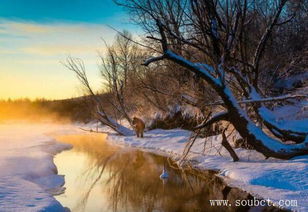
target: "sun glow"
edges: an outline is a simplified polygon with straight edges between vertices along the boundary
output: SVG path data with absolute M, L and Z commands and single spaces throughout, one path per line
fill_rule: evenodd
M 98 56 L 98 51 L 103 51 L 103 44 L 101 40 L 102 35 L 108 42 L 112 40 L 115 32 L 101 24 L 67 24 L 61 23 L 41 24 L 21 22 L 15 22 L 2 20 L 0 23 L 0 40 L 2 44 L 0 46 L 0 64 L 1 68 L 0 77 L 0 99 L 12 99 L 28 97 L 32 99 L 39 98 L 58 99 L 74 97 L 81 95 L 80 89 L 76 89 L 79 85 L 73 73 L 68 71 L 61 62 L 65 60 L 68 55 L 72 55 L 79 58 L 84 59 L 90 81 L 97 90 L 101 85 L 98 68 L 99 59 Z

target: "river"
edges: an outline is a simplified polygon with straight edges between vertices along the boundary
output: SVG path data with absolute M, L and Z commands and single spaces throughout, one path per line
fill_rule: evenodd
M 62 152 L 55 157 L 54 161 L 58 169 L 58 173 L 65 176 L 65 184 L 66 190 L 61 194 L 55 197 L 61 204 L 74 212 L 81 211 L 87 211 L 91 212 L 102 211 L 118 211 L 122 212 L 157 211 L 167 212 L 184 211 L 249 211 L 250 207 L 235 207 L 233 203 L 237 200 L 252 199 L 253 197 L 247 193 L 239 189 L 229 187 L 211 171 L 203 172 L 188 170 L 181 170 L 172 162 L 161 156 L 131 148 L 117 146 L 112 144 L 106 140 L 106 135 L 102 134 L 85 134 L 81 135 L 68 135 L 58 137 L 56 140 L 74 145 L 71 150 Z M 229 200 L 231 206 L 210 206 L 210 200 L 224 200 Z M 165 165 L 169 176 L 168 180 L 163 180 L 159 177 Z

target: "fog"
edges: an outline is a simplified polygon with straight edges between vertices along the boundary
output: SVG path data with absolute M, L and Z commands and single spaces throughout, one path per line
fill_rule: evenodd
M 47 122 L 64 123 L 68 123 L 72 120 L 68 113 L 66 116 L 65 113 L 57 111 L 57 108 L 52 108 L 47 104 L 45 105 L 40 103 L 28 101 L 0 101 L 0 123 L 9 122 L 18 122 L 22 121 L 33 122 Z

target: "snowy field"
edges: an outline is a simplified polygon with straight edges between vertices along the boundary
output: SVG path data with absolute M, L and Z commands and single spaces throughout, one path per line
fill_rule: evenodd
M 52 195 L 63 191 L 64 177 L 57 175 L 57 169 L 53 162 L 54 155 L 70 147 L 69 145 L 58 143 L 51 137 L 58 134 L 75 133 L 79 130 L 76 126 L 68 125 L 44 124 L 24 124 L 0 124 L 0 211 L 18 211 L 22 212 L 33 211 L 58 211 L 60 212 L 65 210 L 60 203 L 56 201 Z
M 218 175 L 224 179 L 229 185 L 241 188 L 257 197 L 268 199 L 277 205 L 282 205 L 287 208 L 298 211 L 308 211 L 308 156 L 298 157 L 288 161 L 275 159 L 265 159 L 261 154 L 253 150 L 237 149 L 235 150 L 241 160 L 238 162 L 233 162 L 227 151 L 221 148 L 220 142 L 222 138 L 219 136 L 208 137 L 205 147 L 202 139 L 197 140 L 192 149 L 188 157 L 193 163 L 196 168 L 203 169 L 208 169 L 220 171 Z M 125 137 L 109 135 L 108 140 L 121 145 L 127 145 L 139 148 L 176 159 L 180 158 L 187 141 L 190 135 L 189 131 L 178 129 L 172 130 L 153 130 L 145 133 L 145 138 L 137 138 L 133 136 Z

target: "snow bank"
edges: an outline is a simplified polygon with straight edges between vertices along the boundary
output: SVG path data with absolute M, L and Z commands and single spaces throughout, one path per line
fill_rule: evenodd
M 53 162 L 54 155 L 62 150 L 71 148 L 70 145 L 58 143 L 50 136 L 52 135 L 76 132 L 76 128 L 71 125 L 35 124 L 0 124 L 0 205 L 1 211 L 21 211 L 25 212 L 30 211 L 66 211 L 51 195 L 63 192 L 64 176 L 57 175 L 57 169 Z
M 201 169 L 210 169 L 219 171 L 219 176 L 223 178 L 229 185 L 238 187 L 258 197 L 269 199 L 274 203 L 279 204 L 279 200 L 297 200 L 297 207 L 287 207 L 295 210 L 304 211 L 308 211 L 308 156 L 295 158 L 287 161 L 275 159 L 270 159 L 266 160 L 261 154 L 253 150 L 235 149 L 241 161 L 234 163 L 226 150 L 222 148 L 220 144 L 221 140 L 221 136 L 213 136 L 206 139 L 206 145 L 204 146 L 203 139 L 197 139 L 188 158 L 192 161 L 195 167 Z M 161 130 L 157 129 L 145 133 L 145 138 L 137 138 L 133 136 L 128 137 L 124 137 L 112 135 L 108 135 L 108 140 L 121 145 L 128 145 L 134 147 L 143 148 L 144 150 L 171 157 L 175 159 L 179 159 L 190 135 L 189 131 L 177 129 L 171 130 Z
M 308 111 L 301 111 L 302 113 L 298 112 L 298 105 L 290 105 L 292 106 L 287 105 L 289 106 L 284 106 L 277 109 L 277 107 L 274 112 L 262 106 L 259 110 L 261 115 L 265 120 L 281 129 L 286 130 L 294 131 L 302 133 L 307 133 L 308 131 L 308 118 L 304 119 L 298 119 L 301 118 L 296 116 L 299 114 L 304 117 L 306 112 L 307 115 Z M 293 112 L 296 111 L 297 113 Z M 308 105 L 308 103 L 305 104 Z M 288 115 L 288 117 L 285 116 Z M 300 107 L 303 108 L 305 107 Z

